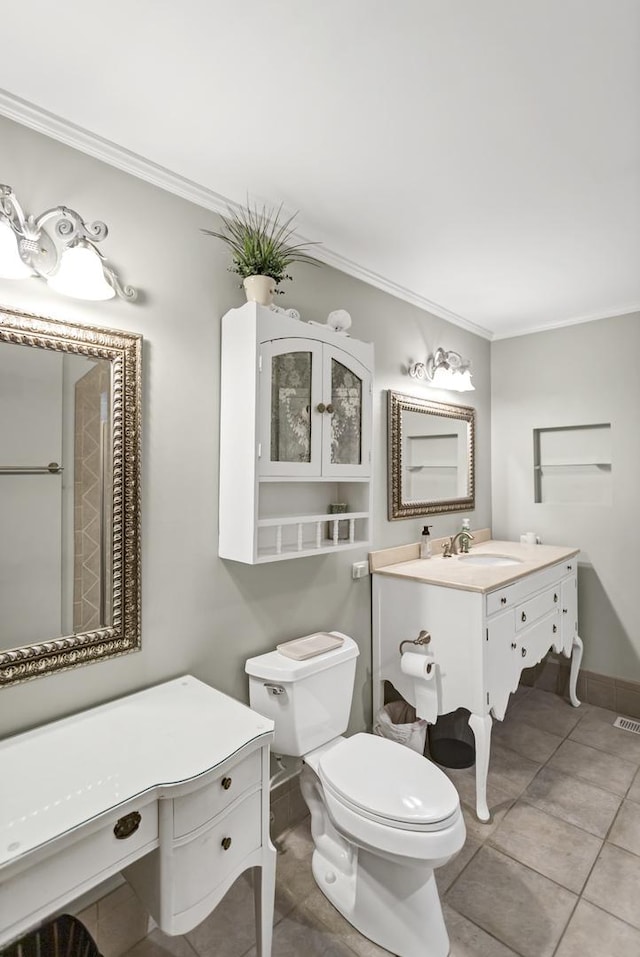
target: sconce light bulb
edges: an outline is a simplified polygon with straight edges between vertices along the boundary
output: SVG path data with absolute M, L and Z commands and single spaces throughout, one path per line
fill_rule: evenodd
M 47 280 L 49 286 L 62 294 L 75 298 L 94 301 L 102 301 L 114 298 L 116 294 L 115 290 L 106 280 L 100 258 L 96 251 L 86 244 L 80 243 L 65 249 L 62 253 L 58 269 Z

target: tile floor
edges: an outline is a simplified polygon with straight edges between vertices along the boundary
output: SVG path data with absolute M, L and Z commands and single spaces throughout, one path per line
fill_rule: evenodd
M 474 769 L 448 772 L 460 792 L 468 832 L 467 843 L 459 856 L 436 873 L 451 941 L 451 957 L 640 957 L 640 736 L 611 727 L 615 714 L 586 704 L 575 710 L 560 697 L 537 689 L 521 688 L 513 697 L 504 723 L 495 722 L 488 790 L 494 820 L 485 826 L 473 817 Z M 330 905 L 315 885 L 310 870 L 311 844 L 308 819 L 276 841 L 279 847 L 273 957 L 383 957 L 388 953 L 358 934 Z M 126 957 L 255 957 L 252 894 L 245 876 L 239 879 L 213 914 L 185 938 L 170 938 L 156 931 L 129 951 Z

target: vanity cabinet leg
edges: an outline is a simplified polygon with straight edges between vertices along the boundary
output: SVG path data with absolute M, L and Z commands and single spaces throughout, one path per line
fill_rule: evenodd
M 569 688 L 569 694 L 571 703 L 575 708 L 581 705 L 576 693 L 577 680 L 582 660 L 583 652 L 583 642 L 579 636 L 575 635 L 573 641 L 570 669 Z
M 272 845 L 264 848 L 264 862 L 262 866 L 253 868 L 253 877 L 256 935 L 256 951 L 257 957 L 271 957 L 274 914 L 276 852 Z
M 475 737 L 476 757 L 476 813 L 479 820 L 485 822 L 490 821 L 490 813 L 488 808 L 486 792 L 490 750 L 490 743 L 492 723 L 492 718 L 490 714 L 482 715 L 471 713 L 469 719 L 469 724 Z

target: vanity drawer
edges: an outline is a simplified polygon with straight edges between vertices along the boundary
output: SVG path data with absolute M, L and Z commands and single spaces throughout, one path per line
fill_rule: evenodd
M 242 863 L 246 857 L 261 846 L 262 792 L 258 791 L 248 797 L 235 808 L 201 833 L 173 850 L 172 875 L 174 892 L 172 912 L 176 915 L 192 907 L 212 893 L 219 884 Z
M 521 670 L 537 664 L 544 656 L 553 644 L 558 645 L 560 640 L 560 615 L 558 611 L 550 614 L 531 628 L 520 633 L 517 640 L 515 650 Z
M 532 598 L 516 606 L 515 613 L 515 625 L 516 631 L 520 631 L 547 614 L 559 608 L 560 596 L 560 587 L 558 585 L 538 594 Z
M 174 816 L 173 829 L 174 837 L 178 838 L 198 828 L 223 811 L 245 791 L 261 782 L 261 750 L 257 750 L 243 759 L 223 773 L 206 787 L 202 787 L 192 793 L 174 800 Z
M 486 615 L 490 616 L 498 612 L 518 605 L 539 591 L 551 587 L 562 579 L 575 572 L 577 560 L 573 559 L 567 562 L 563 561 L 533 574 L 527 575 L 522 579 L 486 595 Z

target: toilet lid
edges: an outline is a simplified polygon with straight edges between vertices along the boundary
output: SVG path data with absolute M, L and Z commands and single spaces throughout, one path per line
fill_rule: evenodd
M 440 822 L 444 823 L 459 810 L 459 798 L 456 789 L 443 772 L 423 756 L 400 744 L 371 734 L 360 733 L 343 740 L 339 745 L 322 755 L 318 769 L 321 780 L 338 797 L 367 816 L 390 826 L 434 829 L 433 825 Z

